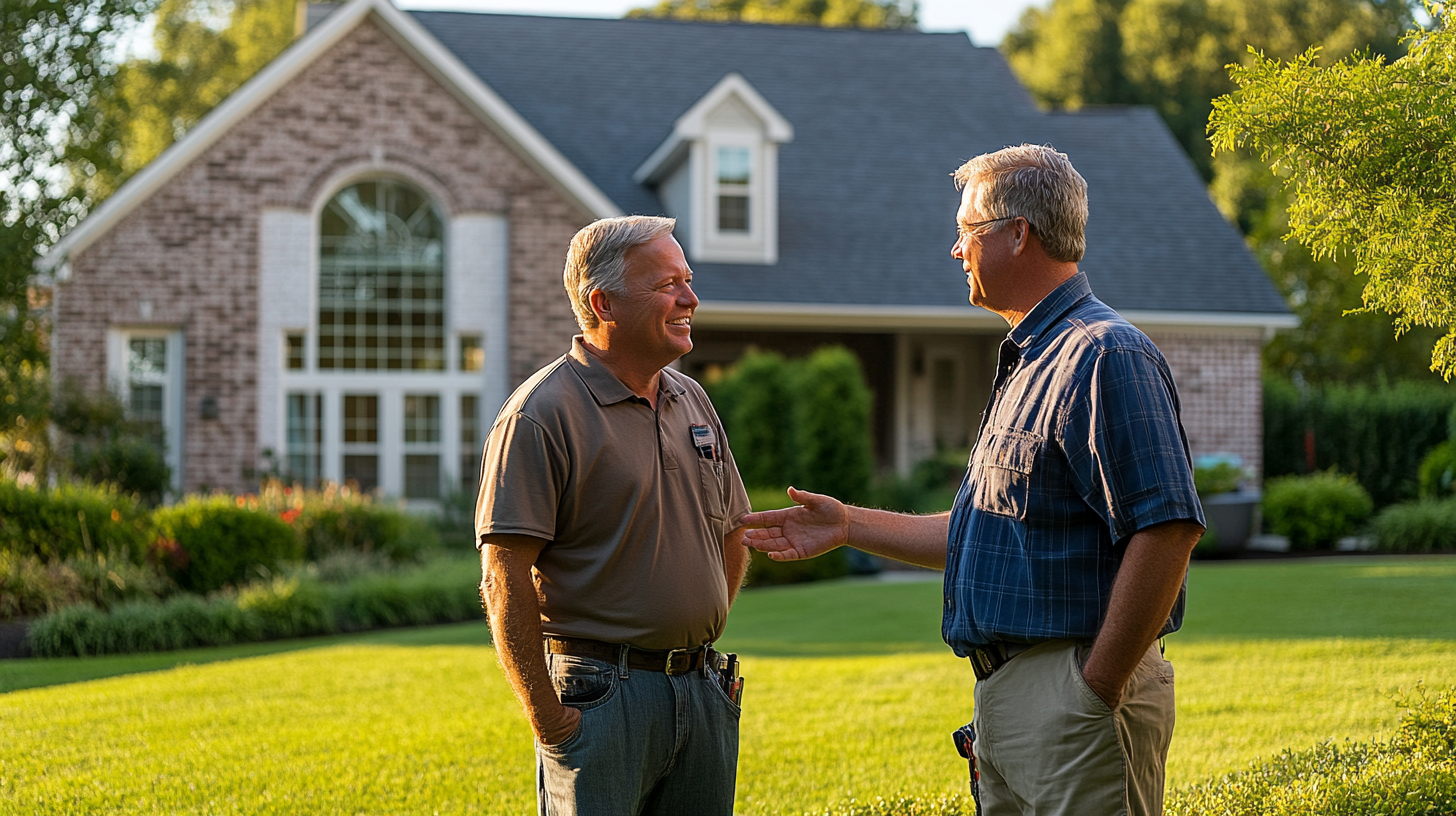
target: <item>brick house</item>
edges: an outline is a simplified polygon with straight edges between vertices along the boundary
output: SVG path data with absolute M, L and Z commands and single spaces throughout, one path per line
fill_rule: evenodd
M 963 273 L 949 256 L 957 194 L 947 175 L 969 156 L 1019 142 L 1049 143 L 1068 153 L 1089 181 L 1092 215 L 1085 269 L 1099 295 L 1155 338 L 1178 378 L 1194 454 L 1233 452 L 1258 469 L 1261 449 L 1260 347 L 1273 331 L 1294 320 L 1236 231 L 1213 208 L 1194 169 L 1152 111 L 1127 107 L 1054 115 L 1037 110 L 995 50 L 973 47 L 964 35 L 401 11 L 385 0 L 308 7 L 306 34 L 66 235 L 43 262 L 55 289 L 52 365 L 58 379 L 117 390 L 135 414 L 161 423 L 179 489 L 243 489 L 267 452 L 296 477 L 346 480 L 424 502 L 471 483 L 485 428 L 510 389 L 565 349 L 576 328 L 559 280 L 568 239 L 591 219 L 630 212 L 671 214 L 697 275 L 696 349 L 681 364 L 690 374 L 710 376 L 751 346 L 800 353 L 829 341 L 858 353 L 876 393 L 876 444 L 882 465 L 905 469 L 940 446 L 964 447 L 973 439 L 1005 323 L 967 302 Z

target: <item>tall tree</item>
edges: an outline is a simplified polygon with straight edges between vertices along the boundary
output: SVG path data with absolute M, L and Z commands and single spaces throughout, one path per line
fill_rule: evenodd
M 101 113 L 91 102 L 114 80 L 114 58 L 120 37 L 155 5 L 149 0 L 5 0 L 0 5 L 0 165 L 0 472 L 29 472 L 44 441 L 44 421 L 49 395 L 45 330 L 47 297 L 33 289 L 34 263 L 40 252 L 83 215 L 91 202 L 83 190 L 71 185 L 63 166 L 70 155 L 85 150 L 100 137 Z
M 295 35 L 295 0 L 160 0 L 153 18 L 153 54 L 122 63 L 108 92 L 98 100 L 105 126 L 103 137 L 90 151 L 74 156 L 73 166 L 93 197 L 104 198 L 129 176 L 145 166 L 291 43 Z
M 1320 65 L 1315 47 L 1287 62 L 1251 51 L 1251 62 L 1230 69 L 1238 90 L 1215 101 L 1210 125 L 1216 150 L 1251 149 L 1270 166 L 1289 195 L 1289 236 L 1319 259 L 1349 257 L 1355 273 L 1365 277 L 1359 310 L 1392 315 L 1397 333 L 1419 326 L 1442 331 L 1432 350 L 1432 368 L 1448 379 L 1456 372 L 1456 144 L 1456 9 L 1432 4 L 1433 27 L 1411 32 L 1408 55 L 1389 63 L 1379 56 L 1358 55 L 1330 65 Z
M 730 21 L 879 29 L 915 29 L 918 24 L 918 3 L 913 0 L 659 0 L 656 5 L 634 9 L 628 12 L 628 17 L 651 17 L 687 20 Z

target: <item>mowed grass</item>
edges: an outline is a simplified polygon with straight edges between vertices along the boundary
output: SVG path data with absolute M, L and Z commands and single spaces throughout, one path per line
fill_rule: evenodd
M 51 661 L 0 661 L 0 689 L 33 686 L 0 695 L 0 813 L 529 813 L 535 807 L 530 735 L 499 670 L 482 624 L 463 625 L 162 655 Z M 1167 644 L 1177 669 L 1180 719 L 1169 768 L 1172 785 L 1191 783 L 1281 749 L 1311 745 L 1328 738 L 1363 738 L 1388 731 L 1400 714 L 1387 695 L 1422 680 L 1436 686 L 1456 679 L 1456 560 L 1439 558 L 1341 559 L 1196 565 L 1191 577 L 1188 625 Z M 751 591 L 741 597 L 721 646 L 745 656 L 746 684 L 738 799 L 740 814 L 803 814 L 851 798 L 965 791 L 965 772 L 948 735 L 971 716 L 971 672 L 939 642 L 940 584 L 847 581 Z

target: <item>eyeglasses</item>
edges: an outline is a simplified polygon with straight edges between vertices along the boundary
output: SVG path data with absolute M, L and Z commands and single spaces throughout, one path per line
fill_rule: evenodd
M 1017 215 L 994 218 L 962 225 L 957 223 L 958 242 L 964 240 L 967 236 L 971 235 L 973 230 L 993 223 L 1021 218 L 1027 221 L 1028 228 L 1035 229 L 1030 221 L 1023 216 Z

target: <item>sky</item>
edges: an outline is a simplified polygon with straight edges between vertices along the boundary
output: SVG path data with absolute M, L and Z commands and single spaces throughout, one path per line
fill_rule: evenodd
M 1037 4 L 1034 0 L 919 0 L 920 27 L 926 31 L 965 31 L 977 45 L 997 46 L 1005 34 L 1016 22 L 1025 8 Z M 395 0 L 396 6 L 406 9 L 465 10 L 547 15 L 621 17 L 628 9 L 651 4 L 651 0 Z

